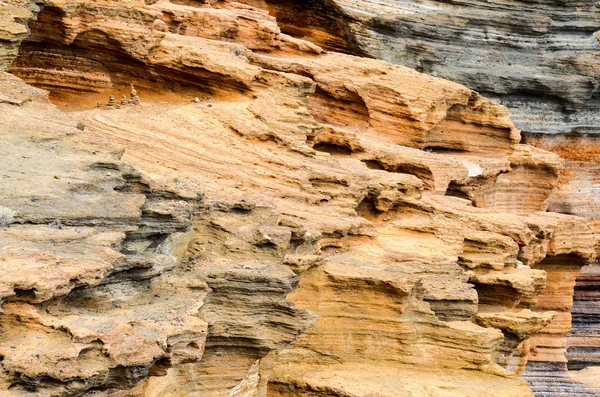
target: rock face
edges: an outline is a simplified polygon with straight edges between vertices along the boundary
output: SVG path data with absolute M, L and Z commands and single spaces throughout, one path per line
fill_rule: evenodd
M 598 201 L 598 134 L 600 130 L 598 86 L 600 66 L 600 9 L 595 1 L 556 2 L 548 1 L 527 2 L 523 1 L 494 2 L 484 1 L 378 1 L 332 0 L 296 1 L 247 0 L 243 2 L 268 9 L 278 20 L 283 31 L 297 37 L 304 37 L 328 49 L 381 59 L 463 84 L 508 107 L 512 119 L 523 132 L 525 142 L 556 152 L 567 159 L 558 188 L 551 196 L 548 208 L 552 211 L 590 217 L 597 233 L 600 233 L 600 211 Z M 593 365 L 593 360 L 581 356 L 595 356 L 589 344 L 596 348 L 598 321 L 594 321 L 598 299 L 590 297 L 590 289 L 600 281 L 593 276 L 598 271 L 589 269 L 580 281 L 581 291 L 576 294 L 575 312 L 586 313 L 586 319 L 581 319 L 583 331 L 575 330 L 571 349 L 577 357 L 574 368 L 581 369 L 581 359 Z
M 21 41 L 28 35 L 28 22 L 35 17 L 39 9 L 38 5 L 33 1 L 25 0 L 7 0 L 0 2 L 0 72 L 5 72 L 8 68 L 13 60 L 17 55 Z
M 600 66 L 600 9 L 594 0 L 564 2 L 542 1 L 518 1 L 496 2 L 473 0 L 464 2 L 419 0 L 398 2 L 391 0 L 313 0 L 306 2 L 295 1 L 245 0 L 248 4 L 256 4 L 270 10 L 281 22 L 283 31 L 292 35 L 306 37 L 327 49 L 338 50 L 385 60 L 461 83 L 508 107 L 516 126 L 526 132 L 564 133 L 572 131 L 598 134 L 600 122 L 597 110 L 600 105 L 598 94 L 598 82 Z
M 90 141 L 76 127 L 72 118 L 63 115 L 47 102 L 47 94 L 5 73 L 2 79 L 2 129 L 2 204 L 17 211 L 16 222 L 0 231 L 2 274 L 1 290 L 2 310 L 0 353 L 3 369 L 0 389 L 18 395 L 27 392 L 38 392 L 42 395 L 72 395 L 98 387 L 134 385 L 139 379 L 153 373 L 161 362 L 182 363 L 201 358 L 208 325 L 195 315 L 208 288 L 200 278 L 183 274 L 174 255 L 175 243 L 171 238 L 188 227 L 200 198 L 152 190 L 137 171 L 120 161 L 122 150 L 110 145 Z
M 382 61 L 323 51 L 323 45 L 351 52 L 355 45 L 334 5 L 310 3 L 316 22 L 330 27 L 311 43 L 282 33 L 277 19 L 255 4 L 224 1 L 47 1 L 25 36 L 13 35 L 12 44 L 21 41 L 18 56 L 0 80 L 1 131 L 0 204 L 16 211 L 15 223 L 0 229 L 1 295 L 0 388 L 6 395 L 89 396 L 532 396 L 520 374 L 566 362 L 571 300 L 578 270 L 595 259 L 595 235 L 588 219 L 548 212 L 564 165 L 559 155 L 524 144 L 506 109 L 463 86 Z M 292 7 L 280 26 L 293 23 Z
M 549 199 L 549 208 L 554 211 L 588 217 L 591 221 L 597 236 L 600 229 L 600 202 L 597 197 L 600 186 L 599 172 L 600 152 L 597 138 L 593 136 L 578 136 L 574 135 L 552 136 L 538 134 L 527 137 L 528 143 L 556 152 L 566 159 L 565 166 L 559 179 L 559 186 Z M 600 267 L 597 263 L 583 268 L 576 285 L 572 308 L 573 326 L 567 340 L 567 348 L 568 368 L 577 381 L 587 383 L 598 393 L 599 383 L 595 373 L 600 363 L 598 356 L 600 345 L 598 341 L 599 310 L 598 305 L 600 298 L 597 293 L 600 280 Z M 554 373 L 559 375 L 559 383 L 569 383 L 570 379 L 564 379 L 566 375 L 564 363 Z M 600 241 L 596 240 L 596 251 L 600 252 Z

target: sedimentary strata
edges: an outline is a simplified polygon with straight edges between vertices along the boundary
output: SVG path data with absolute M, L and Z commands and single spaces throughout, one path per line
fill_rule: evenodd
M 14 395 L 198 396 L 428 396 L 532 396 L 531 390 L 520 376 L 527 362 L 565 362 L 570 302 L 578 269 L 595 258 L 593 229 L 586 218 L 546 212 L 564 164 L 558 155 L 524 144 L 506 109 L 466 87 L 381 61 L 323 51 L 318 45 L 282 33 L 276 19 L 260 8 L 233 2 L 157 1 L 49 1 L 39 14 L 10 69 L 3 76 L 1 131 L 5 141 L 0 204 L 16 210 L 15 222 L 0 231 L 6 276 L 2 278 L 3 300 L 0 389 Z M 97 107 L 96 103 L 129 93 L 132 82 L 139 93 L 140 105 Z
M 516 125 L 526 132 L 566 133 L 572 131 L 598 133 L 598 72 L 600 64 L 600 26 L 598 22 L 600 9 L 594 1 L 577 1 L 561 4 L 553 2 L 424 1 L 420 0 L 403 2 L 389 1 L 324 0 L 298 1 L 244 0 L 249 4 L 254 4 L 267 9 L 278 18 L 285 33 L 309 39 L 325 48 L 381 59 L 461 83 L 507 106 Z

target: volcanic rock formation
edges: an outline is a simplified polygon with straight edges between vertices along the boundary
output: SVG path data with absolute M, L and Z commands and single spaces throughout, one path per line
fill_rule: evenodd
M 581 267 L 595 259 L 595 235 L 588 219 L 549 212 L 564 163 L 558 155 L 524 144 L 506 109 L 461 85 L 381 61 L 322 50 L 324 42 L 350 53 L 356 44 L 329 3 L 313 18 L 328 29 L 313 43 L 282 33 L 276 18 L 256 5 L 225 1 L 46 0 L 36 19 L 20 30 L 36 12 L 26 1 L 8 3 L 22 11 L 1 14 L 9 28 L 0 58 L 8 60 L 18 42 L 19 54 L 0 78 L 0 156 L 0 205 L 15 210 L 15 223 L 0 229 L 1 296 L 0 335 L 0 390 L 9 395 L 82 396 L 532 396 L 520 374 L 527 368 L 550 368 L 565 361 L 574 281 Z M 108 97 L 128 95 L 133 83 L 142 103 L 105 106 Z

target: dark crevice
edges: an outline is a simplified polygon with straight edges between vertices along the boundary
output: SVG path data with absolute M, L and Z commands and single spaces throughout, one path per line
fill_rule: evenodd
M 313 146 L 313 149 L 319 151 L 328 153 L 332 155 L 344 155 L 348 156 L 352 154 L 352 150 L 348 147 L 335 144 L 328 143 L 322 142 L 323 143 L 318 143 Z
M 167 370 L 172 367 L 172 364 L 170 359 L 166 358 L 162 358 L 162 359 L 157 360 L 150 368 L 148 372 L 148 376 L 166 376 L 167 374 Z
M 359 216 L 369 220 L 377 218 L 382 212 L 377 209 L 374 201 L 375 197 L 370 195 L 361 200 L 361 201 L 356 208 L 356 211 Z M 335 238 L 340 238 L 344 236 L 340 236 Z
M 386 170 L 386 168 L 380 161 L 374 160 L 362 160 L 362 161 L 369 169 L 380 170 Z
M 268 241 L 270 242 L 267 242 L 256 244 L 256 246 L 266 250 L 275 250 L 277 249 L 277 245 L 275 243 Z
M 378 170 L 384 170 L 390 172 L 406 174 L 412 175 L 418 178 L 422 181 L 426 188 L 430 189 L 434 189 L 434 179 L 433 174 L 429 168 L 417 164 L 399 163 L 388 163 L 377 160 L 362 160 L 362 162 L 366 164 L 368 168 Z
M 472 205 L 474 205 L 470 196 L 468 192 L 466 191 L 465 186 L 463 186 L 459 184 L 454 181 L 453 181 L 451 182 L 450 182 L 447 189 L 445 193 L 445 196 L 457 197 L 463 199 L 471 201 Z
M 21 289 L 15 288 L 14 290 L 15 296 L 10 300 L 23 301 L 30 301 L 35 300 L 36 296 L 36 292 L 37 292 L 35 288 L 25 289 Z
M 258 7 L 266 7 L 270 14 L 277 19 L 277 23 L 283 33 L 293 37 L 313 42 L 324 49 L 359 56 L 368 56 L 357 43 L 354 35 L 349 26 L 352 17 L 343 11 L 341 7 L 333 1 L 329 0 L 267 0 L 263 1 L 253 0 L 242 0 L 239 2 Z
M 473 283 L 477 292 L 479 299 L 479 304 L 484 305 L 508 307 L 516 307 L 519 303 L 521 294 L 515 289 L 509 286 Z
M 456 148 L 437 146 L 427 146 L 422 149 L 427 152 L 431 152 L 440 154 L 445 153 L 451 154 L 454 153 L 462 153 L 467 152 L 467 150 L 460 148 Z
M 547 267 L 554 269 L 577 267 L 581 268 L 587 264 L 586 258 L 582 258 L 579 256 L 572 254 L 562 254 L 564 255 L 549 256 L 534 266 L 534 268 L 544 269 Z
M 315 92 L 309 96 L 309 112 L 317 121 L 328 124 L 340 127 L 361 128 L 369 128 L 370 115 L 369 110 L 361 96 L 355 92 L 345 91 L 338 96 L 334 97 L 329 93 L 317 86 Z

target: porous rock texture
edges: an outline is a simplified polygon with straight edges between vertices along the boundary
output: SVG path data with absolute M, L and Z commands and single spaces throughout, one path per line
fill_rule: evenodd
M 549 201 L 550 211 L 589 217 L 592 221 L 596 234 L 600 234 L 600 217 L 598 151 L 600 127 L 599 75 L 600 71 L 600 7 L 596 1 L 470 1 L 318 0 L 304 1 L 242 0 L 268 10 L 277 18 L 283 31 L 297 37 L 304 37 L 328 49 L 381 59 L 463 84 L 479 93 L 508 107 L 511 118 L 523 132 L 523 142 L 557 152 L 567 160 L 561 175 L 561 182 Z M 600 308 L 599 299 L 595 291 L 600 283 L 600 267 L 596 264 L 586 269 L 577 284 L 575 300 L 576 323 L 571 340 L 572 361 L 570 367 L 576 369 L 599 363 L 597 357 Z
M 552 193 L 549 199 L 549 209 L 558 212 L 588 217 L 591 221 L 597 236 L 600 229 L 600 149 L 597 135 L 555 135 L 533 134 L 525 139 L 532 144 L 556 152 L 565 159 L 565 166 L 561 173 L 557 190 Z M 589 266 L 585 266 L 577 279 L 572 310 L 573 326 L 567 340 L 567 354 L 570 377 L 591 385 L 597 390 L 600 385 L 597 374 L 600 363 L 600 304 L 600 288 L 600 265 L 596 262 Z M 569 383 L 564 364 L 553 371 L 544 370 L 550 379 L 557 378 L 559 384 Z M 600 253 L 600 241 L 596 240 L 596 251 Z
M 407 1 L 383 0 L 284 0 L 242 0 L 270 10 L 280 21 L 284 31 L 295 36 L 305 37 L 324 47 L 388 61 L 461 83 L 491 99 L 496 99 L 509 108 L 513 122 L 525 132 L 565 133 L 572 131 L 598 133 L 600 125 L 598 80 L 600 72 L 600 7 L 595 0 L 567 1 L 494 1 L 482 0 L 450 1 L 413 0 Z
M 532 396 L 532 392 L 520 375 L 525 369 L 565 363 L 574 281 L 581 267 L 595 260 L 595 238 L 589 219 L 546 211 L 558 186 L 563 160 L 553 153 L 524 144 L 506 109 L 463 86 L 381 61 L 324 51 L 322 46 L 282 33 L 276 18 L 255 5 L 226 1 L 47 0 L 26 32 L 15 27 L 1 50 L 6 60 L 19 42 L 19 55 L 0 78 L 0 158 L 0 204 L 16 211 L 15 223 L 0 229 L 1 292 L 0 339 L 0 390 L 7 395 L 74 396 Z M 29 3 L 2 2 L 30 13 L 25 17 L 2 16 L 10 23 L 26 24 L 35 11 Z M 129 104 L 132 83 L 142 104 Z M 116 105 L 107 105 L 109 94 L 117 98 Z M 346 35 L 327 33 L 343 41 Z

